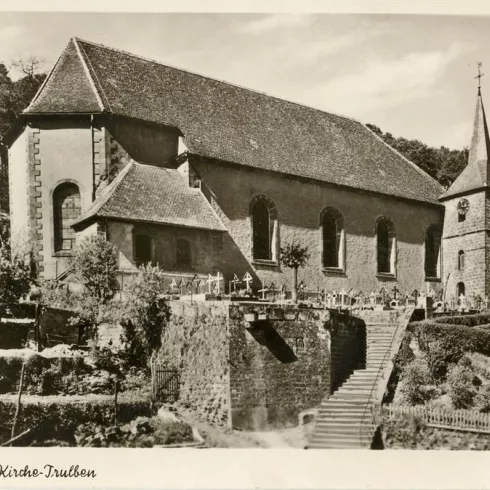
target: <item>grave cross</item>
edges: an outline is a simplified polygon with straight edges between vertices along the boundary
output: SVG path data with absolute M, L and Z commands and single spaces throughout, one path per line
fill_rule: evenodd
M 221 292 L 221 282 L 223 279 L 223 277 L 219 271 L 218 271 L 215 279 L 217 288 L 217 294 L 219 295 Z
M 176 278 L 173 278 L 169 286 L 169 290 L 172 292 L 177 285 L 177 283 L 175 279 Z
M 177 285 L 177 287 L 180 291 L 180 295 L 182 296 L 183 295 L 183 291 L 184 283 L 182 277 Z
M 250 290 L 250 284 L 253 280 L 252 276 L 248 273 L 250 272 L 246 272 L 243 278 L 243 280 L 246 284 L 246 289 L 248 293 Z
M 265 300 L 265 294 L 268 290 L 268 289 L 264 284 L 263 282 L 262 284 L 262 289 L 261 289 L 258 291 L 262 293 L 262 298 L 260 299 Z
M 394 300 L 397 300 L 398 298 L 398 294 L 400 291 L 398 290 L 396 285 L 394 285 L 393 290 L 393 296 Z
M 208 274 L 207 281 L 206 281 L 208 284 L 208 293 L 211 294 L 212 292 L 212 284 L 214 283 L 215 279 L 211 274 Z
M 234 274 L 233 279 L 231 282 L 233 285 L 233 291 L 236 292 L 237 284 L 239 284 L 241 282 L 237 276 L 238 275 Z

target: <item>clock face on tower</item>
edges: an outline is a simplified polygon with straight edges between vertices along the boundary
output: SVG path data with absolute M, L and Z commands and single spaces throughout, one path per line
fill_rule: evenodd
M 468 200 L 463 198 L 459 201 L 457 206 L 458 212 L 458 214 L 462 215 L 466 215 L 468 213 L 470 205 Z

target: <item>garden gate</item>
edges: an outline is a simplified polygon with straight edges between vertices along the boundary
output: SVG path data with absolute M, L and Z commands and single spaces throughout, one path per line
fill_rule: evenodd
M 171 369 L 162 364 L 156 363 L 152 363 L 152 396 L 155 401 L 174 402 L 178 400 L 179 396 L 179 374 L 177 369 Z

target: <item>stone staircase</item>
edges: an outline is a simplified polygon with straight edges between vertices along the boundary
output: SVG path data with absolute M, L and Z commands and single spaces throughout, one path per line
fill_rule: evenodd
M 347 449 L 369 449 L 371 445 L 377 427 L 372 418 L 371 409 L 374 403 L 380 403 L 386 387 L 392 368 L 392 359 L 398 350 L 413 309 L 407 310 L 372 311 L 360 312 L 356 316 L 365 320 L 367 339 L 366 368 L 355 370 L 339 388 L 322 402 L 320 406 L 315 429 L 307 447 L 312 449 L 316 448 Z

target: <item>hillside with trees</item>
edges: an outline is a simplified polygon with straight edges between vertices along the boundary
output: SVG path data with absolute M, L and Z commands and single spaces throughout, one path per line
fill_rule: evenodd
M 446 188 L 450 186 L 466 166 L 468 158 L 468 147 L 461 150 L 451 150 L 443 146 L 439 148 L 431 147 L 417 140 L 408 140 L 402 137 L 394 138 L 391 133 L 385 133 L 378 127 L 371 124 L 367 124 L 368 128 L 381 138 L 389 145 L 441 183 Z
M 12 125 L 21 112 L 27 107 L 46 77 L 45 73 L 41 72 L 42 62 L 35 58 L 28 58 L 12 62 L 10 68 L 12 68 L 22 75 L 19 79 L 13 80 L 11 76 L 11 70 L 4 63 L 0 63 L 0 136 L 1 138 Z M 0 210 L 5 211 L 8 209 L 8 175 L 6 165 L 6 148 L 0 145 Z

